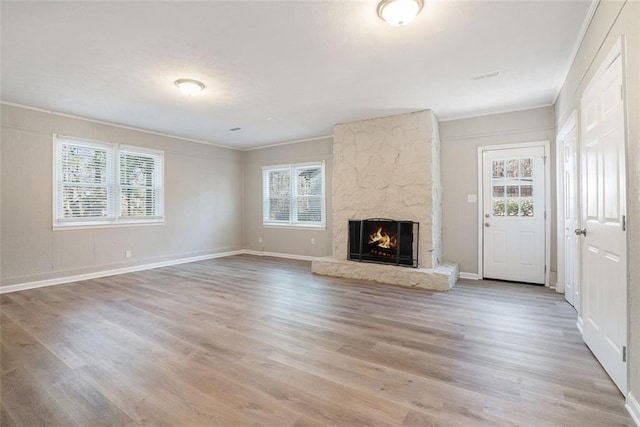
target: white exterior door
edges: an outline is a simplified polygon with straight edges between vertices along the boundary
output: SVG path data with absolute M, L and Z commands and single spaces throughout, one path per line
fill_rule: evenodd
M 482 151 L 483 201 L 482 227 L 483 231 L 483 277 L 496 279 L 545 284 L 545 146 L 522 148 L 498 149 Z
M 591 82 L 581 101 L 581 121 L 582 223 L 582 282 L 583 302 L 582 311 L 584 340 L 622 392 L 626 395 L 626 314 L 627 310 L 626 279 L 627 272 L 625 218 L 626 210 L 624 108 L 622 96 L 622 59 L 619 54 L 601 74 Z
M 563 280 L 565 291 L 565 299 L 580 312 L 579 265 L 579 253 L 580 243 L 579 236 L 575 234 L 575 230 L 579 223 L 578 204 L 577 181 L 576 131 L 575 126 L 566 134 L 563 144 L 563 192 L 564 196 L 563 205 L 563 218 L 564 258 L 564 277 L 560 279 Z

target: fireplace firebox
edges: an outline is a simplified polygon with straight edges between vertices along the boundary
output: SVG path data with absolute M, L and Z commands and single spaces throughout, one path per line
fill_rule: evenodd
M 362 220 L 349 220 L 349 248 L 348 259 L 353 261 L 383 263 L 418 268 L 418 247 L 419 223 L 411 221 L 400 221 L 388 219 L 373 218 Z

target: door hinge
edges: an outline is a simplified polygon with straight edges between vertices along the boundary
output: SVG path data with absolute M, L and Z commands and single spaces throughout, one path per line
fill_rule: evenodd
M 543 164 L 546 165 L 546 162 L 547 156 L 543 156 L 542 159 L 543 157 Z
M 547 217 L 547 213 L 545 210 L 544 214 L 544 218 L 546 221 Z
M 544 268 L 544 272 L 546 275 L 547 271 L 547 267 L 545 264 Z
M 626 231 L 626 215 L 623 215 L 622 218 L 622 231 Z
M 623 346 L 622 351 L 622 361 L 625 362 L 626 362 L 627 356 L 627 347 L 625 346 Z

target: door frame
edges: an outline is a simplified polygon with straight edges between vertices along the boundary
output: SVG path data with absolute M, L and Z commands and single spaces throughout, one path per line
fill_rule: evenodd
M 549 288 L 550 270 L 550 234 L 551 214 L 550 210 L 551 206 L 550 187 L 550 141 L 548 140 L 528 142 L 500 144 L 496 145 L 486 145 L 478 147 L 478 201 L 477 205 L 478 209 L 477 214 L 478 242 L 478 278 L 483 280 L 484 274 L 484 245 L 483 237 L 484 233 L 483 220 L 484 191 L 483 186 L 483 152 L 488 151 L 538 147 L 543 147 L 545 155 L 544 163 L 545 167 L 545 263 L 545 286 Z
M 577 110 L 574 109 L 565 121 L 556 137 L 556 196 L 557 194 L 556 209 L 557 259 L 557 279 L 555 287 L 556 291 L 560 293 L 565 293 L 564 280 L 566 270 L 564 252 L 565 247 L 564 230 L 564 205 L 565 201 L 564 180 L 565 173 L 564 164 L 564 158 L 565 140 L 570 131 L 573 130 L 575 135 L 576 167 L 575 188 L 577 200 L 576 208 L 578 212 L 578 226 L 581 222 L 581 213 L 580 174 L 579 126 L 577 114 Z M 581 260 L 580 253 L 576 253 L 577 261 L 578 274 L 580 273 L 581 265 Z M 574 286 L 580 289 L 580 278 L 577 277 Z M 574 307 L 576 307 L 575 300 Z

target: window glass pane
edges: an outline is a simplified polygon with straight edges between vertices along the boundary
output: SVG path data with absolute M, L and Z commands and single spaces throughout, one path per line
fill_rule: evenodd
M 507 206 L 506 208 L 507 212 L 507 216 L 518 216 L 519 214 L 519 199 L 517 198 L 507 198 Z
M 520 176 L 523 177 L 532 177 L 532 170 L 533 166 L 532 165 L 532 159 L 530 158 L 525 158 L 520 160 Z
M 269 215 L 268 219 L 274 221 L 290 221 L 290 198 L 270 198 L 268 202 L 269 204 Z
M 62 185 L 61 198 L 62 218 L 67 219 L 97 218 L 108 216 L 107 199 L 108 201 L 107 191 L 106 187 L 79 186 L 70 184 L 72 185 Z
M 299 196 L 297 202 L 297 221 L 304 222 L 322 222 L 322 200 L 321 196 Z
M 320 167 L 314 167 L 312 168 L 301 168 L 297 169 L 297 196 L 310 195 L 322 195 L 322 175 Z
M 134 217 L 155 216 L 160 214 L 156 212 L 157 189 L 152 188 L 143 188 L 121 187 L 121 216 L 126 217 Z
M 107 148 L 85 146 L 68 143 L 60 144 L 57 161 L 58 179 L 57 210 L 57 219 L 70 219 L 97 218 L 109 216 L 108 202 L 109 154 Z
M 533 186 L 531 185 L 527 185 L 525 182 L 525 185 L 521 185 L 520 189 L 520 193 L 522 197 L 529 197 L 533 196 Z
M 504 197 L 505 193 L 505 189 L 504 185 L 495 185 L 494 183 L 493 190 L 493 197 Z
M 144 153 L 139 153 L 128 151 L 124 151 L 120 153 L 120 182 L 121 186 L 120 197 L 120 215 L 123 217 L 135 217 L 156 216 L 160 215 L 158 202 L 159 190 L 157 187 L 157 170 L 158 166 L 156 156 Z
M 495 177 L 504 177 L 504 161 L 500 160 L 494 160 L 492 163 L 492 172 L 493 170 L 492 176 Z
M 533 217 L 534 215 L 534 202 L 532 197 L 523 197 L 521 200 L 521 216 L 529 217 Z
M 506 192 L 508 197 L 518 197 L 519 195 L 520 187 L 517 185 L 510 185 L 506 187 Z
M 66 183 L 106 184 L 107 180 L 107 150 L 95 148 L 65 144 L 61 148 L 59 163 L 62 181 Z
M 275 171 L 269 171 L 269 197 L 279 197 L 288 196 L 290 193 L 290 174 L 289 170 L 279 170 Z
M 505 199 L 503 198 L 494 198 L 493 201 L 493 216 L 505 216 Z
M 518 177 L 519 175 L 519 163 L 518 159 L 511 159 L 506 161 L 506 176 L 509 177 Z

